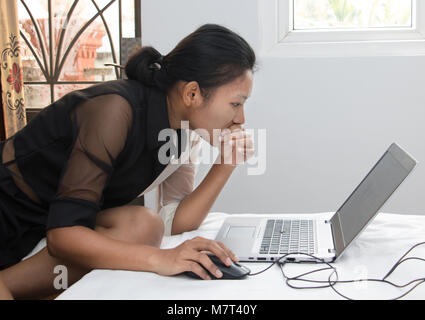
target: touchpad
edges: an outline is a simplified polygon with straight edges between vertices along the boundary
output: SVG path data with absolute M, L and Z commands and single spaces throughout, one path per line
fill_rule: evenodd
M 229 238 L 253 238 L 255 234 L 256 227 L 254 226 L 231 226 L 228 231 L 226 237 Z

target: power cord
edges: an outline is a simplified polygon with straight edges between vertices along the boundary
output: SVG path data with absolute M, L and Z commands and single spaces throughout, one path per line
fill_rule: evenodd
M 425 277 L 421 278 L 415 279 L 405 284 L 397 284 L 388 280 L 388 277 L 403 263 L 410 260 L 414 260 L 425 261 L 425 258 L 415 257 L 406 257 L 411 251 L 417 247 L 425 244 L 425 241 L 414 245 L 396 262 L 382 279 L 368 279 L 346 280 L 339 280 L 337 269 L 329 263 L 321 259 L 309 254 L 297 252 L 293 252 L 283 255 L 276 260 L 268 267 L 258 272 L 249 274 L 249 276 L 254 276 L 265 272 L 278 262 L 283 276 L 286 280 L 285 281 L 288 286 L 294 289 L 312 289 L 327 288 L 331 287 L 338 295 L 348 300 L 355 300 L 338 291 L 335 287 L 336 284 L 362 282 L 378 282 L 387 284 L 397 288 L 404 288 L 414 283 L 417 283 L 406 292 L 399 296 L 390 300 L 397 300 L 407 295 L 420 285 L 425 282 Z M 294 254 L 307 256 L 317 260 L 314 262 L 321 264 L 326 264 L 327 267 L 318 269 L 292 277 L 287 276 L 284 271 L 284 267 L 289 263 L 286 261 L 280 261 L 290 255 L 294 255 Z M 333 270 L 329 275 L 327 280 L 315 280 L 305 279 L 306 276 L 328 270 Z M 290 283 L 296 281 L 321 284 L 316 286 L 297 286 Z M 335 280 L 331 280 L 331 279 L 334 274 L 336 278 Z

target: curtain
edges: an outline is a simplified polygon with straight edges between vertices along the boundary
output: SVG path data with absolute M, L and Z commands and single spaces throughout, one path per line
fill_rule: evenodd
M 20 41 L 17 6 L 17 0 L 0 0 L 0 67 L 1 89 L 1 105 L 5 139 L 12 136 L 27 124 L 24 95 L 22 66 L 20 52 Z

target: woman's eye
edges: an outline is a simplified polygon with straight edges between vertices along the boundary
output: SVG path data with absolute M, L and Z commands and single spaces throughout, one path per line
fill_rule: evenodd
M 233 103 L 231 104 L 235 107 L 238 107 L 242 104 L 238 103 Z

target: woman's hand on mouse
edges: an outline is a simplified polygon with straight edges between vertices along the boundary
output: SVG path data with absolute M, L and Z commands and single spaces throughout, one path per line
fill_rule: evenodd
M 158 274 L 168 276 L 179 274 L 186 271 L 190 271 L 196 274 L 206 281 L 211 279 L 207 272 L 201 267 L 201 265 L 217 278 L 221 278 L 222 274 L 217 267 L 211 260 L 206 253 L 207 251 L 212 253 L 220 259 L 225 265 L 230 266 L 232 261 L 240 261 L 225 245 L 220 242 L 200 237 L 189 240 L 187 240 L 177 247 L 170 249 L 163 249 L 158 251 L 156 255 L 152 257 L 152 262 L 154 265 L 154 271 Z
M 234 125 L 229 128 L 222 131 L 220 138 L 221 144 L 220 157 L 216 160 L 220 159 L 220 164 L 226 164 L 234 166 L 237 166 L 244 163 L 254 155 L 254 143 L 250 133 L 246 131 L 242 126 L 238 125 Z

